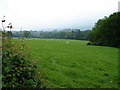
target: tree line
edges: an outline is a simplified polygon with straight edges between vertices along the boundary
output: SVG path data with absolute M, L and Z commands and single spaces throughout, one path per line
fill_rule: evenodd
M 82 31 L 79 29 L 68 29 L 64 30 L 60 30 L 48 31 L 13 31 L 13 33 L 12 31 L 13 37 L 18 37 L 33 38 L 43 38 L 58 39 L 68 39 L 83 40 L 88 40 L 90 36 L 90 30 Z

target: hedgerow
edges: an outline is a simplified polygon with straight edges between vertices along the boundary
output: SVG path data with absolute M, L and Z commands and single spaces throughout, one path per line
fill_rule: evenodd
M 29 51 L 28 51 L 23 39 L 14 39 L 11 37 L 3 37 L 2 40 L 2 84 L 3 88 L 43 88 L 43 86 L 42 81 L 37 77 L 41 75 L 38 75 L 39 72 L 36 72 L 36 70 L 37 66 L 35 65 L 34 61 L 31 56 Z

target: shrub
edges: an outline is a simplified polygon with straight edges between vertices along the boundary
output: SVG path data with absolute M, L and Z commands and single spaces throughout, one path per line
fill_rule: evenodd
M 88 42 L 87 45 L 92 45 L 91 42 Z
M 13 36 L 11 31 L 7 31 L 7 35 L 5 36 L 9 37 L 12 37 Z
M 43 86 L 42 82 L 37 77 L 37 72 L 35 71 L 37 67 L 36 66 L 32 61 L 31 63 L 32 59 L 31 56 L 28 50 L 27 50 L 23 39 L 18 39 L 16 40 L 12 38 L 8 37 L 3 37 L 2 42 L 2 71 L 3 76 L 2 78 L 3 88 L 42 88 Z

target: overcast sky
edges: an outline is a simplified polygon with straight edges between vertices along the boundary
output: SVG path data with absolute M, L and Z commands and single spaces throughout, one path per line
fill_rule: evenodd
M 7 16 L 4 18 L 6 19 L 5 26 L 10 23 L 12 23 L 14 28 L 14 30 L 20 30 L 20 28 L 29 30 L 48 29 L 58 29 L 69 28 L 73 28 L 92 27 L 98 19 L 103 18 L 105 17 L 103 16 L 108 16 L 113 13 L 118 11 L 118 1 L 120 0 L 0 0 L 0 19 L 2 19 L 3 15 Z M 1 27 L 1 21 L 0 23 L 0 29 Z

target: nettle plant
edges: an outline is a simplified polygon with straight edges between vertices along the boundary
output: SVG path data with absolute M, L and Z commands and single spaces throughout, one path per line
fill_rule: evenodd
M 40 78 L 37 77 L 40 76 L 38 77 L 42 76 L 40 75 L 41 73 L 40 72 L 36 72 L 36 69 L 37 67 L 32 58 L 29 51 L 28 50 L 26 45 L 25 44 L 24 39 L 13 39 L 12 36 L 7 34 L 8 35 L 3 35 L 2 42 L 2 82 L 3 88 L 42 88 L 43 86 L 43 85 Z M 4 29 L 3 33 L 6 34 L 5 30 Z M 7 28 L 11 28 L 10 26 Z M 10 23 L 9 25 L 11 25 Z

